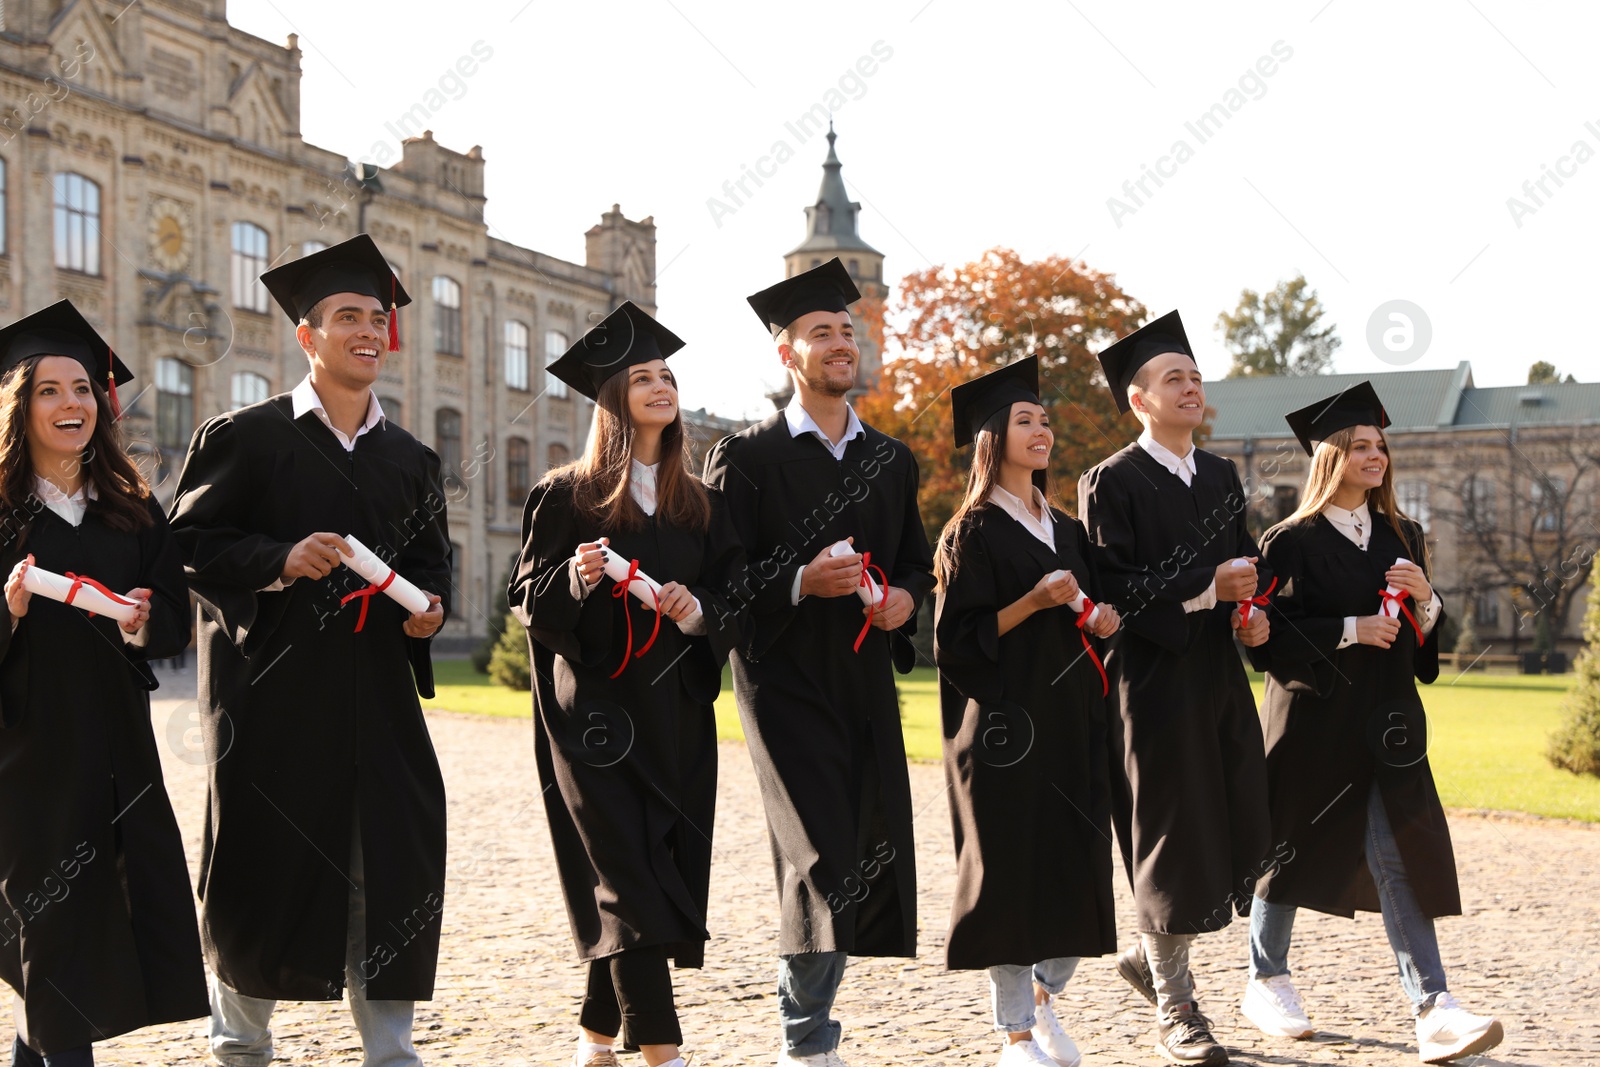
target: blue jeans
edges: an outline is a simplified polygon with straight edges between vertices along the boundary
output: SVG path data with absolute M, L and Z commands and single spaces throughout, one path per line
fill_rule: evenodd
M 1079 957 L 1064 957 L 1045 960 L 1033 965 L 998 965 L 987 968 L 994 1016 L 994 1028 L 997 1032 L 1020 1033 L 1031 1030 L 1036 1020 L 1034 982 L 1038 983 L 1051 996 L 1059 994 L 1073 974 L 1079 962 Z
M 797 1057 L 830 1052 L 839 1046 L 842 1031 L 839 1024 L 829 1017 L 847 963 L 847 954 L 843 952 L 818 952 L 781 956 L 778 971 L 778 1005 L 784 1050 Z
M 1378 788 L 1375 782 L 1369 794 L 1365 850 L 1368 866 L 1377 888 L 1385 929 L 1398 966 L 1400 981 L 1416 1015 L 1427 1009 L 1447 987 L 1432 919 L 1423 914 L 1413 891 Z M 1253 979 L 1289 974 L 1288 955 L 1296 907 L 1257 899 L 1253 902 L 1250 929 L 1250 961 Z
M 14 1042 L 12 1063 L 13 1067 L 93 1067 L 94 1060 L 91 1045 L 63 1051 L 47 1056 L 42 1056 L 24 1044 L 19 1037 Z

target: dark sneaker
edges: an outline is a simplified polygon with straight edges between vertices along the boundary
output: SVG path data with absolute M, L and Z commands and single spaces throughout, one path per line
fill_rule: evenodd
M 1153 1006 L 1157 1006 L 1157 997 L 1152 975 L 1145 958 L 1141 942 L 1136 940 L 1133 946 L 1118 955 L 1116 959 L 1117 973 L 1148 1001 Z
M 1160 1020 L 1156 1051 L 1174 1063 L 1202 1067 L 1221 1067 L 1229 1062 L 1227 1051 L 1212 1037 L 1209 1021 L 1199 1011 L 1197 1005 L 1192 1003 L 1175 1007 Z

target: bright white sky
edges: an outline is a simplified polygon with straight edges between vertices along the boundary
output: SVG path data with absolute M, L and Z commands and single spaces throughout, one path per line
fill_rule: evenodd
M 846 82 L 836 117 L 844 177 L 862 208 L 861 234 L 886 255 L 886 277 L 971 259 L 999 244 L 1033 257 L 1080 254 L 1157 314 L 1179 307 L 1209 376 L 1228 364 L 1213 322 L 1241 293 L 1304 271 L 1344 338 L 1335 369 L 1356 374 L 1393 369 L 1367 345 L 1368 318 L 1388 300 L 1410 300 L 1431 320 L 1432 344 L 1408 366 L 1432 370 L 1471 360 L 1478 385 L 1520 384 L 1531 361 L 1545 357 L 1584 381 L 1600 381 L 1594 332 L 1569 326 L 1598 292 L 1594 239 L 1600 227 L 1600 69 L 1593 59 L 1600 9 L 1581 4 L 1320 0 L 1226 4 L 921 0 L 811 0 L 805 4 L 670 0 L 331 4 L 324 0 L 231 0 L 232 24 L 277 43 L 298 31 L 303 54 L 302 129 L 308 141 L 365 161 L 399 140 L 386 128 L 445 79 L 448 100 L 429 120 L 439 142 L 462 151 L 481 143 L 487 161 L 488 224 L 497 236 L 581 263 L 584 233 L 612 203 L 658 224 L 659 316 L 689 344 L 675 360 L 686 406 L 749 416 L 771 411 L 762 394 L 779 380 L 775 353 L 743 297 L 781 278 L 783 255 L 803 238 L 803 206 L 815 199 L 826 145 L 819 135 L 802 143 L 784 125 Z M 796 153 L 718 225 L 706 203 L 780 141 Z M 1203 143 L 1188 128 L 1276 48 L 1281 57 L 1239 97 L 1227 122 Z M 1122 191 L 1182 139 L 1192 154 L 1139 206 Z M 451 84 L 453 66 L 481 40 L 494 52 L 469 80 Z M 1565 170 L 1560 188 L 1548 177 L 1538 205 L 1522 189 L 1548 168 Z M 863 79 L 854 68 L 876 49 L 891 54 Z M 1114 195 L 1136 209 L 1115 221 L 1106 201 Z M 1515 219 L 1506 201 L 1514 195 L 1532 210 Z

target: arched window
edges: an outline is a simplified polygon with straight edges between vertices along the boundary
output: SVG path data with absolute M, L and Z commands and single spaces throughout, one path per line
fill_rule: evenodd
M 325 242 L 318 240 L 309 240 L 302 243 L 301 254 L 302 258 L 323 250 L 329 247 Z
M 557 468 L 570 462 L 570 451 L 564 444 L 554 443 L 547 447 L 547 470 Z
M 64 172 L 54 175 L 54 194 L 55 263 L 57 267 L 94 275 L 100 274 L 100 189 L 95 182 L 77 173 Z
M 265 376 L 251 372 L 235 372 L 231 379 L 231 405 L 235 410 L 267 399 L 270 394 L 270 382 Z
M 506 450 L 507 460 L 507 502 L 514 506 L 520 506 L 525 502 L 531 488 L 530 479 L 529 446 L 526 440 L 519 438 L 509 438 L 507 442 Z
M 547 367 L 564 355 L 569 346 L 567 336 L 560 331 L 550 330 L 545 333 L 545 363 Z M 568 398 L 569 392 L 567 384 L 547 372 L 545 386 L 546 394 L 553 398 Z
M 187 448 L 194 429 L 193 382 L 193 369 L 185 362 L 171 357 L 159 359 L 156 369 L 157 413 L 157 444 L 163 450 L 182 450 Z
M 400 400 L 389 397 L 380 397 L 379 402 L 384 414 L 385 419 L 392 422 L 397 426 L 404 427 L 403 416 L 403 406 Z
M 268 268 L 268 236 L 265 230 L 249 222 L 235 222 L 232 226 L 232 289 L 234 306 L 239 309 L 265 313 L 268 309 L 269 295 L 259 276 Z
M 458 355 L 462 353 L 461 305 L 461 290 L 459 284 L 449 277 L 440 275 L 433 278 L 432 291 L 434 306 L 434 320 L 435 352 Z
M 517 321 L 506 321 L 504 329 L 504 370 L 506 384 L 509 388 L 526 391 L 529 385 L 529 350 L 530 340 L 529 329 L 524 323 Z
M 448 408 L 439 408 L 436 413 L 436 449 L 441 461 L 446 484 L 459 484 L 462 455 L 462 418 L 458 411 Z
M 0 256 L 7 253 L 7 209 L 8 205 L 7 188 L 7 172 L 5 160 L 0 159 Z

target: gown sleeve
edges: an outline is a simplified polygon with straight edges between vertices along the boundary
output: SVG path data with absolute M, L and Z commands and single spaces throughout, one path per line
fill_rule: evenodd
M 1417 680 L 1424 684 L 1432 684 L 1439 675 L 1440 640 L 1448 610 L 1441 608 L 1438 618 L 1421 645 L 1416 647 L 1414 658 L 1414 673 Z M 1426 548 L 1425 535 L 1420 526 L 1413 521 L 1408 520 L 1402 525 L 1410 553 L 1409 559 L 1426 561 L 1429 557 Z M 1426 574 L 1431 584 L 1434 580 L 1431 569 L 1424 564 Z M 1411 628 L 1408 621 L 1406 628 Z
M 534 487 L 526 504 L 522 527 L 522 547 L 508 587 L 508 599 L 513 615 L 526 627 L 533 638 L 568 661 L 590 666 L 597 665 L 609 649 L 611 635 L 610 578 L 604 577 L 584 596 L 584 582 L 572 557 L 580 540 L 569 484 L 547 480 Z
M 157 502 L 152 496 L 147 503 L 154 524 L 139 531 L 141 568 L 140 585 L 151 589 L 150 612 L 142 645 L 127 650 L 146 660 L 161 659 L 174 656 L 188 646 L 191 636 L 191 618 L 188 589 L 179 544 Z
M 909 672 L 915 664 L 916 652 L 909 638 L 917 632 L 919 614 L 922 603 L 934 586 L 932 553 L 921 518 L 918 499 L 920 472 L 914 456 L 907 450 L 904 457 L 907 469 L 900 537 L 895 559 L 894 573 L 887 576 L 890 585 L 906 590 L 912 597 L 914 606 L 906 621 L 891 635 L 891 655 L 896 669 L 903 674 Z
M 757 557 L 755 551 L 760 542 L 760 490 L 749 474 L 740 468 L 737 458 L 746 441 L 735 434 L 719 441 L 708 454 L 704 472 L 704 483 L 722 494 L 735 531 L 747 554 L 751 592 L 747 622 L 747 639 L 760 646 L 752 650 L 757 654 L 764 652 L 787 627 L 797 612 L 797 605 L 790 601 L 796 573 L 808 561 L 796 559 L 792 548 L 784 544 L 768 555 Z
M 423 446 L 423 500 L 441 502 L 437 508 L 428 508 L 429 518 L 414 535 L 405 539 L 392 568 L 426 593 L 440 596 L 445 621 L 449 619 L 452 608 L 452 550 L 448 532 L 447 510 L 443 503 L 447 499 L 443 484 L 440 459 L 433 450 Z M 435 693 L 431 657 L 432 638 L 442 631 L 442 620 L 439 628 L 428 638 L 405 637 L 408 656 L 419 693 L 423 698 L 431 698 Z
M 744 627 L 744 606 L 738 595 L 746 580 L 745 553 L 722 494 L 708 487 L 711 504 L 711 520 L 704 540 L 698 582 L 689 590 L 699 600 L 704 618 L 704 637 L 708 643 L 712 660 L 719 674 L 730 652 L 740 644 Z
M 936 600 L 934 645 L 935 663 L 941 676 L 967 699 L 988 702 L 1000 699 L 1004 689 L 999 673 L 1000 659 L 998 613 L 1001 607 L 995 594 L 996 585 L 993 558 L 979 521 L 967 519 L 955 533 L 952 554 L 955 564 Z
M 1247 650 L 1253 667 L 1272 673 L 1286 688 L 1300 687 L 1326 697 L 1331 691 L 1337 675 L 1334 659 L 1344 632 L 1344 616 L 1311 615 L 1305 607 L 1303 532 L 1292 526 L 1281 525 L 1267 532 L 1261 547 L 1262 558 L 1279 581 L 1273 595 L 1270 635 L 1266 644 Z

